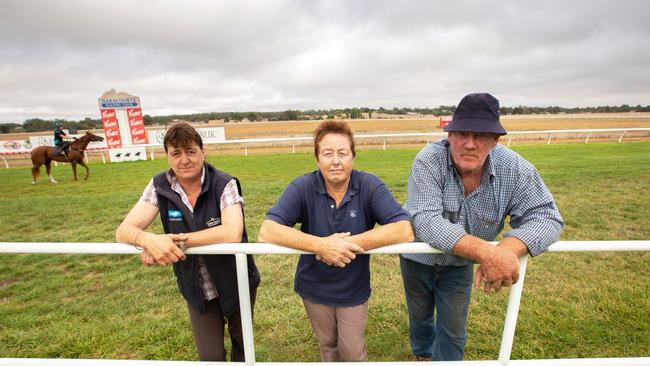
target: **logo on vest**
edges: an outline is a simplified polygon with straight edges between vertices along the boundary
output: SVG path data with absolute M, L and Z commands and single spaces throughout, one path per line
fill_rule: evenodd
M 358 210 L 349 210 L 349 216 L 352 218 L 356 218 L 357 216 L 357 214 Z
M 211 217 L 206 223 L 207 226 L 210 227 L 216 226 L 221 224 L 221 218 L 219 218 Z
M 173 210 L 169 209 L 168 212 L 169 221 L 182 221 L 183 219 L 183 215 L 182 211 L 178 210 Z

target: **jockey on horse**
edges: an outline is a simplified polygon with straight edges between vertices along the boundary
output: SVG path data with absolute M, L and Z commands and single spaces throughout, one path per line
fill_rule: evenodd
M 63 126 L 58 122 L 56 122 L 55 125 L 54 138 L 54 142 L 55 146 L 59 148 L 59 154 L 65 156 L 66 154 L 66 149 L 67 149 L 70 142 L 68 141 L 64 141 L 64 138 L 70 138 L 63 130 Z

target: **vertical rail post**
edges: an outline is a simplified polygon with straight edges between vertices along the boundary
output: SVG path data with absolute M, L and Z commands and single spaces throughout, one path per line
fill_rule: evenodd
M 9 166 L 7 160 L 3 157 L 5 156 L 0 155 L 0 159 L 1 157 L 2 159 L 3 160 L 7 170 L 8 168 L 9 170 Z
M 255 365 L 255 356 L 253 330 L 252 313 L 250 298 L 247 259 L 246 254 L 238 253 L 235 254 L 236 260 L 237 277 L 241 318 L 243 337 L 245 362 L 246 366 L 251 366 Z
M 150 155 L 152 162 L 154 159 L 154 147 L 152 146 L 150 146 Z
M 386 148 L 386 140 L 384 137 L 383 142 L 383 149 L 385 152 Z
M 621 143 L 623 138 L 627 131 L 628 130 L 624 130 L 618 140 L 618 143 Z
M 248 151 L 247 146 L 248 145 L 244 144 L 244 156 L 248 156 Z
M 510 147 L 512 138 L 511 134 L 510 136 L 509 134 L 508 139 L 507 147 Z
M 523 288 L 528 258 L 528 254 L 519 258 L 519 280 L 510 290 L 509 297 L 500 350 L 499 355 L 499 362 L 503 365 L 507 365 L 509 362 L 513 344 L 517 320 Z
M 552 133 L 549 133 L 549 136 L 547 141 L 547 145 L 550 145 L 552 136 Z
M 589 132 L 585 141 L 585 143 L 588 143 L 590 138 L 592 134 L 592 132 Z

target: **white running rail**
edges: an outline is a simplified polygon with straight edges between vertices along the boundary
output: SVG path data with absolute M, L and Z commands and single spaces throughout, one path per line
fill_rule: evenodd
M 510 360 L 520 302 L 522 294 L 528 256 L 521 256 L 520 261 L 520 279 L 510 290 L 499 356 L 498 360 L 482 361 L 435 362 L 436 366 L 458 365 L 533 366 L 549 365 L 564 366 L 595 366 L 606 365 L 645 366 L 650 365 L 650 357 L 519 360 Z M 255 362 L 252 317 L 248 287 L 247 254 L 300 254 L 305 252 L 265 243 L 227 243 L 191 248 L 187 249 L 186 254 L 234 254 L 236 259 L 246 363 L 237 363 L 243 366 L 286 366 L 286 363 L 268 362 Z M 101 254 L 139 254 L 140 250 L 130 245 L 119 243 L 64 243 L 42 242 L 0 242 L 0 253 Z M 73 365 L 114 366 L 120 365 L 141 366 L 163 365 L 170 366 L 204 365 L 205 363 L 189 361 L 100 360 L 74 359 L 5 358 L 0 358 L 0 365 L 43 366 Z M 650 251 L 650 239 L 637 241 L 560 241 L 550 246 L 549 252 L 636 251 Z M 402 243 L 368 251 L 369 254 L 428 253 L 439 253 L 424 243 Z M 375 362 L 353 363 L 349 366 L 418 366 L 423 363 L 407 362 Z M 307 366 L 321 365 L 326 363 L 292 363 L 292 366 Z

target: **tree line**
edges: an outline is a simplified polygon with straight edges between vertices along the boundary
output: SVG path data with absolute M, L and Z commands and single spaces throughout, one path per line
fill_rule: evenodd
M 245 120 L 252 122 L 263 121 L 281 121 L 314 120 L 342 118 L 359 119 L 364 117 L 371 118 L 381 115 L 398 115 L 413 114 L 441 116 L 446 115 L 452 115 L 456 107 L 455 105 L 441 106 L 430 108 L 376 108 L 359 107 L 359 108 L 304 110 L 290 110 L 275 112 L 217 112 L 160 116 L 151 116 L 146 113 L 143 117 L 145 125 L 161 125 L 165 126 L 177 120 L 182 120 L 196 123 L 201 122 L 207 123 L 213 120 L 222 120 L 226 122 L 239 122 Z M 78 121 L 62 119 L 56 119 L 46 120 L 38 118 L 27 119 L 22 124 L 16 123 L 0 123 L 0 133 L 23 132 L 32 132 L 53 130 L 55 124 L 59 123 L 66 129 L 74 131 L 79 130 L 102 129 L 101 119 L 94 119 L 87 117 Z M 501 115 L 527 115 L 532 114 L 593 113 L 634 112 L 650 112 L 650 106 L 632 106 L 626 104 L 619 106 L 577 107 L 569 108 L 556 106 L 540 107 L 519 106 L 513 107 L 501 107 Z

